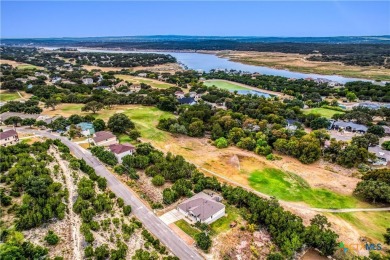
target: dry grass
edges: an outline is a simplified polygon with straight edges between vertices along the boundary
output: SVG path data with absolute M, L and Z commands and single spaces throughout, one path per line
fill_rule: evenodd
M 16 62 L 16 61 L 0 59 L 0 64 L 7 64 L 20 69 L 34 69 L 34 68 L 39 70 L 43 70 L 45 68 L 37 66 L 21 62 Z
M 338 62 L 326 62 L 308 61 L 307 58 L 310 55 L 295 54 L 260 52 L 224 51 L 226 52 L 217 52 L 217 55 L 222 57 L 229 58 L 230 60 L 247 64 L 270 67 L 278 69 L 284 69 L 306 73 L 312 73 L 330 75 L 334 74 L 351 77 L 386 80 L 390 80 L 390 69 L 386 69 L 384 68 L 371 66 L 367 67 L 353 66 L 348 66 Z

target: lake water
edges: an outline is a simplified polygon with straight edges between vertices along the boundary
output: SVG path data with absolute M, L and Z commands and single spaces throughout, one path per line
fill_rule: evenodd
M 334 75 L 330 75 L 310 74 L 297 72 L 260 66 L 248 65 L 228 60 L 228 59 L 219 57 L 215 55 L 191 52 L 170 52 L 148 51 L 135 51 L 115 50 L 99 49 L 77 48 L 81 52 L 92 52 L 115 53 L 155 53 L 168 54 L 174 56 L 177 60 L 180 63 L 189 69 L 200 70 L 207 72 L 213 69 L 234 70 L 253 73 L 257 72 L 258 73 L 268 75 L 272 75 L 298 79 L 303 78 L 314 78 L 312 79 L 320 78 L 342 83 L 361 80 L 364 81 L 372 81 L 370 80 L 350 78 Z M 46 48 L 49 49 L 57 49 L 55 48 Z
M 244 95 L 250 94 L 253 95 L 260 97 L 261 96 L 267 98 L 271 97 L 272 95 L 259 91 L 249 90 L 237 90 L 237 94 Z M 235 91 L 230 91 L 233 92 Z

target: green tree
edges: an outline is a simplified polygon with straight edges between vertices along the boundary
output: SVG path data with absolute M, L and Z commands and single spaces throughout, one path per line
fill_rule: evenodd
M 123 212 L 125 216 L 131 215 L 130 214 L 132 210 L 131 206 L 129 205 L 125 205 L 123 208 Z
M 219 149 L 228 147 L 228 141 L 223 137 L 222 137 L 218 138 L 218 139 L 214 141 L 214 145 L 218 148 L 219 148 Z
M 164 185 L 165 182 L 165 178 L 163 176 L 159 175 L 155 175 L 152 180 L 153 185 L 157 186 L 161 186 Z
M 52 110 L 55 110 L 56 106 L 60 104 L 60 100 L 55 98 L 50 98 L 46 100 L 45 103 L 45 108 L 52 108 Z
M 105 124 L 104 120 L 100 119 L 95 119 L 93 122 L 93 126 L 96 132 L 101 131 L 102 131 L 106 128 L 106 124 Z
M 211 246 L 212 245 L 212 241 L 210 237 L 210 236 L 203 232 L 200 233 L 195 235 L 195 239 L 198 247 L 207 252 Z
M 107 125 L 110 130 L 116 133 L 126 133 L 129 129 L 133 129 L 135 126 L 134 124 L 125 114 L 121 113 L 117 113 L 110 117 Z
M 229 142 L 236 144 L 236 143 L 240 141 L 241 138 L 245 137 L 245 134 L 242 128 L 234 127 L 229 131 L 228 138 Z
M 352 102 L 356 100 L 357 98 L 356 94 L 352 92 L 347 92 L 346 97 L 348 100 L 348 101 Z
M 200 137 L 204 136 L 204 125 L 203 121 L 199 120 L 195 120 L 197 121 L 191 123 L 188 127 L 188 135 L 194 137 Z
M 50 245 L 54 245 L 58 244 L 59 240 L 59 237 L 51 230 L 49 230 L 47 235 L 44 237 L 46 238 L 44 238 L 46 242 Z
M 22 125 L 26 125 L 30 126 L 31 129 L 33 124 L 34 125 L 36 121 L 36 119 L 32 118 L 26 118 L 22 120 Z
M 104 104 L 96 101 L 91 101 L 87 103 L 82 107 L 82 111 L 91 111 L 94 113 L 92 114 L 96 114 L 96 112 L 104 108 Z
M 16 127 L 17 125 L 21 124 L 23 120 L 21 120 L 23 119 L 17 116 L 12 116 L 4 120 L 4 124 L 7 125 L 12 125 Z
M 368 128 L 367 133 L 370 133 L 376 135 L 380 137 L 383 137 L 385 135 L 385 131 L 383 127 L 379 125 L 373 125 Z

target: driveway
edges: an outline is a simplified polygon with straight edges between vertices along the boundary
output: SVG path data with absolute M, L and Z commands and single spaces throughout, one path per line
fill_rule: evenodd
M 184 215 L 177 210 L 178 209 L 174 209 L 166 213 L 161 216 L 160 217 L 160 218 L 164 223 L 168 225 L 177 221 L 184 218 Z

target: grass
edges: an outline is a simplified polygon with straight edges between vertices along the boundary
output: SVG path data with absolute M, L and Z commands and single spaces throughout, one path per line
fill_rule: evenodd
M 0 95 L 0 101 L 4 102 L 5 101 L 11 101 L 15 100 L 20 99 L 20 97 L 17 92 L 10 92 L 6 91 L 8 92 L 1 92 Z
M 230 224 L 234 221 L 240 222 L 241 216 L 238 208 L 235 207 L 230 205 L 225 205 L 225 210 L 226 216 L 225 216 L 210 224 L 211 229 L 213 233 L 214 234 L 218 234 L 226 231 L 230 229 Z
M 242 86 L 235 84 L 235 83 L 222 80 L 206 80 L 204 83 L 204 85 L 209 86 L 213 86 L 213 85 L 219 88 L 224 89 L 231 91 L 240 90 L 247 90 L 249 89 Z
M 65 104 L 59 109 L 66 112 L 68 112 L 79 113 L 81 112 L 81 108 L 85 105 L 83 104 Z
M 40 69 L 40 67 L 34 65 L 26 64 L 20 64 L 22 65 L 17 65 L 17 68 L 23 70 L 29 70 L 36 69 Z
M 135 84 L 138 84 L 142 83 L 147 84 L 154 88 L 158 88 L 165 89 L 167 88 L 174 87 L 174 85 L 156 80 L 145 78 L 132 76 L 126 75 L 122 75 L 117 74 L 115 77 L 123 80 L 131 82 Z
M 188 235 L 192 237 L 194 239 L 197 234 L 201 233 L 202 232 L 198 229 L 192 226 L 186 221 L 182 219 L 175 222 L 173 223 L 177 226 L 182 230 Z
M 368 238 L 375 239 L 383 244 L 384 239 L 383 234 L 385 234 L 390 222 L 390 212 L 356 212 L 352 213 L 339 213 L 334 215 L 339 217 L 345 220 L 354 226 Z
M 315 114 L 320 114 L 320 115 L 329 119 L 335 114 L 344 114 L 344 112 L 342 112 L 325 108 L 309 108 L 311 109 L 306 109 L 304 110 L 304 114 L 314 113 Z
M 261 171 L 257 170 L 251 173 L 249 179 L 249 183 L 251 187 L 261 192 L 274 196 L 279 199 L 287 201 L 304 202 L 313 207 L 324 208 L 355 208 L 359 201 L 356 198 L 335 193 L 325 189 L 312 188 L 300 177 L 291 173 L 286 173 L 280 170 L 271 168 L 267 168 Z

